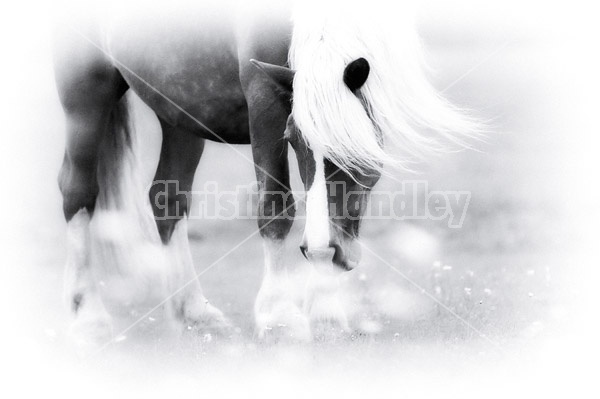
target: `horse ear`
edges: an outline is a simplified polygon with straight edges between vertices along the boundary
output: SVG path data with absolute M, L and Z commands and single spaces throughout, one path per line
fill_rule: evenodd
M 249 61 L 264 73 L 278 86 L 289 94 L 291 95 L 293 88 L 293 79 L 295 74 L 293 70 L 289 68 L 275 65 L 258 61 L 254 59 L 252 59 Z
M 344 82 L 352 92 L 354 92 L 363 86 L 367 79 L 370 71 L 370 66 L 367 60 L 363 58 L 358 58 L 346 66 L 343 77 Z

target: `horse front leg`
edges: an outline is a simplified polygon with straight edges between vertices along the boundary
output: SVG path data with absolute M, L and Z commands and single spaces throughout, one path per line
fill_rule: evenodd
M 308 320 L 301 309 L 304 281 L 299 273 L 286 260 L 286 241 L 285 237 L 292 220 L 267 219 L 268 224 L 262 224 L 261 233 L 263 237 L 264 257 L 264 267 L 263 280 L 255 302 L 254 310 L 258 339 L 275 342 L 280 341 L 309 341 L 311 337 Z
M 289 110 L 269 93 L 270 82 L 256 83 L 250 86 L 247 96 L 253 100 L 249 104 L 249 110 L 253 156 L 255 163 L 255 169 L 259 186 L 258 225 L 263 240 L 264 252 L 264 267 L 263 280 L 255 302 L 254 310 L 257 338 L 270 342 L 285 341 L 306 341 L 311 339 L 308 322 L 301 309 L 303 282 L 300 274 L 286 259 L 286 240 L 295 216 L 295 203 L 290 189 L 288 159 L 288 144 L 283 135 Z M 259 74 L 257 81 L 266 78 Z
M 290 188 L 287 155 L 287 141 L 272 139 L 252 147 L 255 153 L 255 160 L 259 160 L 256 165 L 256 171 L 259 183 L 258 226 L 263 239 L 264 253 L 264 271 L 262 284 L 256 299 L 254 309 L 258 338 L 272 342 L 281 341 L 308 341 L 311 337 L 308 322 L 301 309 L 303 282 L 301 275 L 286 259 L 286 242 L 295 214 L 295 203 Z
M 338 338 L 350 331 L 348 320 L 342 301 L 341 276 L 342 273 L 339 267 L 332 265 L 330 261 L 311 261 L 312 265 L 306 286 L 304 298 L 303 310 L 309 320 L 313 337 L 318 340 L 329 340 Z
M 190 198 L 195 172 L 204 148 L 204 140 L 187 131 L 171 125 L 161 120 L 163 138 L 159 162 L 153 183 L 149 193 L 151 205 L 160 237 L 165 249 L 170 266 L 169 277 L 171 297 L 170 303 L 174 318 L 181 323 L 183 329 L 193 328 L 204 332 L 208 331 L 223 335 L 229 334 L 231 325 L 222 312 L 208 301 L 203 294 L 193 263 L 188 239 L 187 218 L 189 214 Z

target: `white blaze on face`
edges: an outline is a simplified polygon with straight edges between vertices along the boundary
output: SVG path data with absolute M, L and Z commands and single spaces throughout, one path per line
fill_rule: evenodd
M 327 192 L 324 167 L 324 159 L 322 154 L 315 151 L 313 154 L 315 162 L 315 173 L 312 185 L 308 190 L 306 202 L 306 213 L 305 236 L 308 249 L 321 249 L 328 248 L 330 240 L 329 233 L 329 218 Z

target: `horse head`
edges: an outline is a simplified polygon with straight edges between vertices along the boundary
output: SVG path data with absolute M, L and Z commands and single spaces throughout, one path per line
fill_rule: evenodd
M 358 241 L 361 219 L 366 210 L 369 193 L 382 174 L 376 169 L 367 170 L 351 169 L 338 165 L 335 161 L 324 156 L 318 149 L 318 143 L 310 143 L 302 134 L 291 113 L 288 118 L 284 136 L 294 149 L 298 163 L 300 174 L 306 193 L 306 223 L 300 250 L 307 260 L 314 264 L 333 264 L 344 270 L 351 270 L 359 264 L 361 253 Z M 289 68 L 260 62 L 253 60 L 254 64 L 269 77 L 277 89 L 278 94 L 284 101 L 291 101 L 293 92 L 294 71 Z M 363 58 L 358 58 L 347 65 L 340 77 L 346 88 L 356 96 L 360 95 L 359 91 L 366 81 L 370 71 L 369 62 Z

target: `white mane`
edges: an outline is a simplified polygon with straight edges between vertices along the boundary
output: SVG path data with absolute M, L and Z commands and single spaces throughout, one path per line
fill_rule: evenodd
M 411 159 L 420 158 L 429 152 L 444 149 L 448 141 L 464 145 L 466 138 L 477 134 L 477 125 L 439 95 L 425 77 L 419 40 L 414 23 L 413 13 L 409 6 L 400 1 L 371 1 L 358 4 L 330 1 L 303 1 L 295 6 L 293 18 L 294 27 L 289 57 L 290 67 L 296 71 L 293 86 L 293 117 L 299 129 L 309 144 L 346 170 L 357 169 L 363 171 L 371 169 L 380 170 L 383 164 L 391 164 L 406 168 Z M 360 57 L 366 58 L 371 67 L 369 76 L 364 86 L 355 95 L 343 83 L 343 73 L 347 64 Z M 381 147 L 379 137 L 384 140 L 386 147 L 399 147 L 404 153 L 402 158 L 392 156 Z

